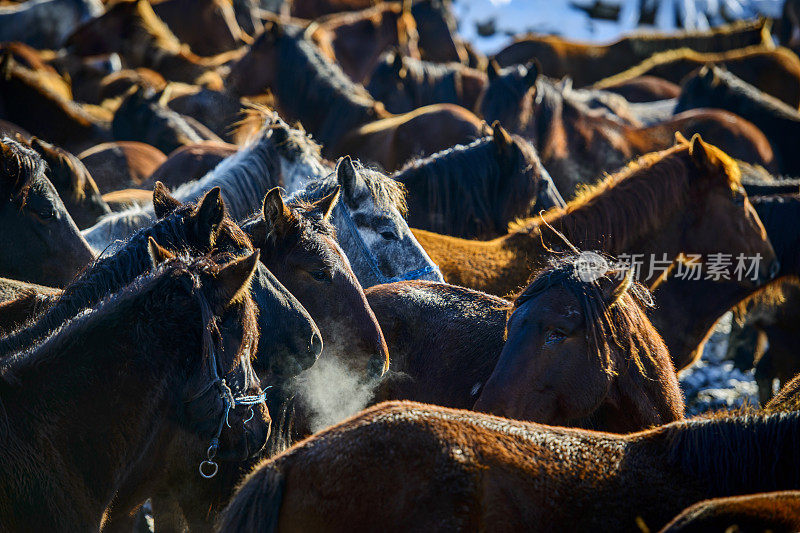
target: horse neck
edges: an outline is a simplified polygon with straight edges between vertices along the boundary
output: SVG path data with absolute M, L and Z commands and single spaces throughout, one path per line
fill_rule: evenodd
M 4 489 L 22 499 L 39 498 L 48 502 L 48 492 L 61 485 L 61 490 L 79 490 L 90 501 L 86 505 L 70 507 L 63 512 L 88 513 L 71 523 L 96 523 L 109 503 L 120 478 L 129 466 L 147 452 L 151 439 L 165 419 L 170 395 L 182 390 L 181 363 L 201 348 L 188 335 L 174 336 L 165 331 L 164 317 L 170 315 L 171 325 L 199 323 L 200 317 L 191 302 L 165 301 L 157 283 L 150 294 L 145 295 L 147 313 L 142 313 L 142 298 L 123 294 L 116 309 L 95 311 L 92 315 L 80 317 L 27 354 L 21 354 L 4 363 L 0 395 L 9 420 L 13 420 L 7 443 L 13 459 L 32 458 L 41 466 L 39 472 L 26 475 L 24 486 L 7 479 Z M 110 401 L 115 398 L 136 398 L 134 402 Z
M 261 136 L 256 141 L 223 160 L 219 165 L 200 179 L 182 185 L 175 190 L 173 196 L 183 203 L 196 201 L 209 190 L 215 186 L 220 186 L 228 213 L 236 222 L 241 222 L 259 209 L 267 192 L 274 187 L 279 186 L 280 165 L 276 151 L 271 139 Z
M 639 477 L 644 486 L 659 479 L 678 481 L 688 497 L 702 493 L 702 499 L 731 495 L 784 490 L 796 487 L 800 470 L 800 451 L 795 444 L 800 436 L 800 414 L 793 412 L 764 416 L 752 415 L 734 418 L 702 419 L 673 424 L 634 436 L 629 447 L 628 456 L 631 460 L 623 465 L 623 470 Z
M 599 249 L 613 255 L 625 253 L 667 253 L 668 259 L 674 259 L 681 250 L 679 244 L 673 241 L 676 230 L 675 225 L 685 216 L 688 185 L 684 176 L 678 173 L 686 173 L 682 161 L 674 160 L 666 161 L 666 157 L 647 168 L 632 171 L 627 175 L 618 175 L 610 177 L 594 192 L 572 201 L 564 209 L 554 210 L 542 219 L 561 232 L 573 244 L 583 250 Z M 563 241 L 541 222 L 540 227 L 546 243 L 552 246 L 563 247 Z M 664 172 L 656 172 L 665 164 Z

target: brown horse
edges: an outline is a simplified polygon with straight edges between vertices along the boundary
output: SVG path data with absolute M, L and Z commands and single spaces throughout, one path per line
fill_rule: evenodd
M 512 418 L 562 426 L 573 426 L 625 433 L 683 419 L 684 408 L 677 377 L 665 344 L 645 315 L 644 309 L 653 303 L 646 288 L 632 281 L 633 271 L 611 270 L 594 279 L 588 278 L 582 270 L 584 258 L 578 254 L 556 259 L 554 265 L 542 270 L 515 300 L 507 328 L 507 340 L 496 366 L 474 406 L 475 410 Z
M 335 239 L 333 227 L 328 219 L 339 198 L 339 189 L 313 204 L 285 205 L 278 188 L 274 188 L 265 196 L 262 210 L 258 217 L 244 224 L 245 231 L 262 254 L 262 261 L 308 310 L 327 339 L 323 353 L 340 361 L 352 371 L 365 375 L 380 376 L 389 365 L 389 356 L 381 330 L 348 261 Z
M 457 144 L 464 144 L 481 136 L 483 123 L 472 113 L 460 107 L 446 104 L 426 107 L 407 114 L 393 116 L 386 111 L 381 103 L 375 101 L 363 87 L 352 82 L 338 66 L 328 61 L 297 27 L 268 23 L 264 32 L 250 48 L 249 52 L 233 66 L 227 79 L 227 89 L 237 95 L 258 95 L 271 88 L 282 116 L 288 120 L 298 120 L 323 146 L 323 155 L 330 158 L 345 153 L 381 164 L 387 170 L 396 169 L 412 157 L 429 155 Z
M 75 153 L 101 142 L 111 139 L 107 124 L 102 124 L 78 105 L 41 84 L 36 73 L 16 63 L 7 52 L 0 61 L 0 117 L 20 126 L 35 135 Z
M 511 222 L 554 207 L 563 207 L 564 203 L 532 146 L 522 138 L 510 135 L 496 122 L 493 126 L 494 134 L 464 146 L 457 146 L 423 159 L 412 161 L 392 176 L 408 190 L 408 222 L 410 226 L 464 238 L 490 238 L 505 234 Z
M 541 63 L 545 75 L 556 78 L 570 76 L 579 87 L 588 85 L 621 72 L 647 59 L 655 53 L 685 47 L 704 53 L 719 52 L 756 45 L 768 45 L 771 41 L 768 25 L 764 19 L 757 22 L 741 22 L 705 31 L 664 34 L 650 32 L 628 35 L 611 44 L 600 46 L 567 41 L 557 36 L 528 36 L 518 40 L 496 54 L 494 58 L 502 67 L 527 63 L 535 59 Z
M 595 84 L 595 88 L 604 89 L 610 86 L 644 76 L 654 76 L 677 84 L 695 70 L 707 64 L 713 64 L 724 68 L 751 85 L 796 109 L 800 104 L 800 59 L 791 51 L 785 48 L 765 49 L 762 45 L 719 53 L 700 53 L 688 48 L 683 48 L 655 54 L 640 64 Z
M 224 0 L 162 0 L 153 3 L 153 11 L 169 28 L 181 42 L 188 44 L 192 51 L 201 56 L 212 56 L 233 50 L 242 43 L 244 36 L 236 20 L 236 16 L 231 2 Z
M 236 51 L 207 58 L 197 56 L 173 34 L 164 22 L 155 14 L 151 5 L 147 0 L 120 0 L 112 5 L 104 14 L 88 21 L 74 31 L 65 44 L 68 52 L 80 56 L 91 56 L 118 52 L 127 68 L 145 67 L 160 73 L 169 80 L 191 83 L 197 82 L 217 89 L 221 89 L 221 81 L 215 70 L 238 55 Z
M 0 259 L 0 276 L 52 286 L 64 286 L 94 258 L 94 254 L 67 212 L 56 191 L 45 175 L 45 162 L 34 150 L 8 138 L 0 140 L 0 236 L 0 249 L 5 250 Z
M 455 63 L 441 64 L 418 60 L 410 57 L 405 57 L 397 51 L 393 51 L 382 58 L 370 75 L 369 83 L 366 87 L 373 98 L 383 103 L 390 113 L 406 113 L 418 108 L 439 103 L 452 103 L 476 112 L 478 101 L 488 81 L 487 76 L 484 72 Z
M 1 396 L 6 415 L 5 438 L 7 443 L 0 484 L 5 503 L 0 508 L 4 527 L 14 530 L 45 530 L 58 528 L 64 519 L 77 527 L 98 530 L 106 508 L 129 473 L 152 456 L 159 456 L 166 436 L 180 435 L 186 444 L 184 460 L 199 464 L 212 437 L 219 460 L 239 460 L 261 449 L 269 432 L 269 415 L 261 404 L 248 420 L 248 407 L 233 409 L 245 394 L 257 395 L 261 392 L 250 362 L 258 337 L 255 322 L 255 307 L 247 289 L 258 259 L 257 254 L 220 266 L 210 260 L 171 260 L 103 301 L 99 306 L 66 324 L 40 344 L 5 360 Z M 132 402 L 97 402 L 96 398 L 118 395 L 137 399 Z M 221 375 L 236 392 L 222 395 Z M 74 381 L 80 379 L 86 392 L 75 394 Z M 50 423 L 42 426 L 40 416 L 47 416 Z M 210 331 L 218 323 L 216 339 Z M 76 438 L 77 427 L 81 425 L 80 438 Z M 87 417 L 98 424 L 85 424 Z M 231 429 L 223 432 L 226 420 Z
M 145 143 L 133 141 L 119 141 L 110 143 L 101 143 L 79 154 L 78 157 L 88 170 L 101 192 L 106 193 L 128 188 L 146 187 L 151 184 L 147 180 L 159 166 L 167 160 L 167 156 L 155 147 Z M 148 190 L 153 190 L 151 185 Z
M 0 335 L 6 332 L 12 331 L 20 327 L 32 317 L 38 315 L 62 294 L 59 289 L 19 281 L 6 278 L 0 278 Z
M 205 126 L 218 136 L 229 142 L 236 143 L 235 130 L 247 105 L 224 91 L 217 91 L 198 86 L 173 82 L 163 89 L 159 99 L 170 109 L 184 116 L 190 117 Z
M 680 86 L 660 78 L 649 76 L 639 76 L 632 79 L 609 84 L 605 90 L 621 95 L 629 102 L 633 103 L 650 102 L 667 99 L 676 98 L 680 92 Z
M 47 165 L 45 174 L 57 191 L 68 212 L 79 229 L 84 229 L 96 223 L 99 218 L 111 212 L 108 205 L 104 202 L 97 186 L 86 168 L 80 160 L 69 152 L 35 137 L 30 140 L 29 146 L 41 156 Z M 27 144 L 22 137 L 18 135 L 16 140 L 22 144 Z
M 292 0 L 290 8 L 290 12 L 293 17 L 308 19 L 312 20 L 330 14 L 354 11 L 359 11 L 371 7 L 379 1 L 377 0 Z
M 780 491 L 733 497 L 712 499 L 699 502 L 687 508 L 662 529 L 659 533 L 702 533 L 711 531 L 742 532 L 774 532 L 789 533 L 800 530 L 800 491 Z
M 773 152 L 768 140 L 754 125 L 729 113 L 723 113 L 717 110 L 697 110 L 692 114 L 682 114 L 650 126 L 630 125 L 600 110 L 588 108 L 580 98 L 573 98 L 553 82 L 540 76 L 536 63 L 526 66 L 515 66 L 500 72 L 490 65 L 489 74 L 490 83 L 482 98 L 481 111 L 486 120 L 498 120 L 511 131 L 531 140 L 563 196 L 570 199 L 577 183 L 590 183 L 604 172 L 614 171 L 636 156 L 669 147 L 677 130 L 688 138 L 696 132 L 737 159 L 769 168 L 773 166 Z
M 315 25 L 309 36 L 329 60 L 338 64 L 347 76 L 357 83 L 363 83 L 378 64 L 383 53 L 392 48 L 399 48 L 407 55 L 418 58 L 416 22 L 410 11 L 410 2 L 394 3 L 386 2 L 361 11 L 331 15 Z
M 686 507 L 706 498 L 798 488 L 800 455 L 793 438 L 800 422 L 800 414 L 757 415 L 678 422 L 626 436 L 512 421 L 483 414 L 412 403 L 389 402 L 374 407 L 299 444 L 262 465 L 245 481 L 225 512 L 219 531 L 353 531 L 353 523 L 362 531 L 392 530 L 523 531 L 642 531 L 642 525 L 656 531 Z
M 542 218 L 534 218 L 522 223 L 509 234 L 489 241 L 470 241 L 436 234 L 422 230 L 414 230 L 414 234 L 440 269 L 446 281 L 499 295 L 513 294 L 528 280 L 532 266 L 544 267 L 549 250 L 563 247 L 562 241 L 549 227 L 555 228 L 580 249 L 601 250 L 611 255 L 639 253 L 664 259 L 669 264 L 684 253 L 709 254 L 720 252 L 753 256 L 758 252 L 763 259 L 758 276 L 759 284 L 771 279 L 775 255 L 761 223 L 740 186 L 738 166 L 723 152 L 695 135 L 691 142 L 681 141 L 672 148 L 645 156 L 587 191 L 564 208 L 552 210 Z M 651 289 L 660 276 L 657 271 L 643 268 L 641 280 Z

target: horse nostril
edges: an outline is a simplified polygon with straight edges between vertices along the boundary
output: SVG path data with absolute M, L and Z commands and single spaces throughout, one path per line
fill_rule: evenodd
M 319 358 L 323 350 L 323 341 L 321 337 L 318 333 L 314 332 L 311 339 L 309 347 L 309 351 L 313 356 L 315 360 Z

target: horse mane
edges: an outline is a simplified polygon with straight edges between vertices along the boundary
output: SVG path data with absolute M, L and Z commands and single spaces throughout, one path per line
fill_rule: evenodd
M 412 188 L 412 184 L 422 182 L 427 184 L 427 211 L 431 213 L 443 213 L 447 224 L 431 229 L 440 233 L 465 234 L 471 229 L 470 225 L 476 222 L 481 226 L 480 230 L 491 230 L 492 222 L 503 219 L 503 212 L 509 203 L 519 199 L 529 199 L 534 196 L 537 181 L 526 176 L 530 173 L 537 174 L 541 172 L 541 165 L 532 146 L 521 138 L 513 136 L 514 155 L 507 161 L 501 161 L 497 146 L 492 137 L 486 137 L 465 145 L 458 145 L 427 157 L 411 161 L 392 177 L 408 189 Z M 509 187 L 510 183 L 516 185 L 511 198 Z
M 398 210 L 404 217 L 407 213 L 406 192 L 405 187 L 397 181 L 377 171 L 366 168 L 356 161 L 352 161 L 356 171 L 365 184 L 373 200 L 378 208 L 387 210 L 393 208 Z M 332 193 L 338 185 L 337 173 L 335 171 L 328 175 L 314 180 L 308 183 L 305 189 L 297 192 L 288 198 L 288 202 L 294 204 L 300 201 L 309 202 L 314 202 Z
M 703 53 L 688 47 L 684 47 L 655 53 L 640 63 L 615 75 L 599 81 L 592 87 L 602 89 L 646 74 L 656 67 L 683 60 L 693 61 L 699 64 L 716 63 L 741 59 L 754 55 L 765 53 L 787 55 L 788 51 L 780 48 L 773 50 L 765 49 L 763 45 L 752 45 L 747 47 L 720 52 Z
M 779 468 L 783 461 L 795 455 L 795 444 L 800 436 L 800 412 L 790 412 L 766 415 L 760 413 L 741 416 L 723 416 L 693 420 L 668 425 L 653 431 L 665 433 L 668 450 L 668 460 L 696 477 L 705 479 L 714 484 L 718 494 L 728 493 L 730 485 L 747 486 L 754 489 L 779 485 L 778 480 L 788 478 L 795 485 L 800 484 L 800 471 L 789 471 Z
M 636 235 L 661 227 L 674 211 L 685 206 L 691 196 L 693 188 L 689 177 L 694 174 L 694 164 L 691 160 L 688 143 L 681 143 L 666 150 L 647 154 L 630 163 L 624 168 L 591 186 L 586 186 L 565 208 L 549 210 L 544 216 L 518 222 L 509 229 L 515 232 L 528 232 L 546 222 L 560 228 L 579 247 L 619 251 L 627 248 L 630 240 Z M 721 185 L 734 190 L 741 185 L 739 169 L 735 162 L 721 150 L 711 145 L 707 145 L 723 166 L 723 173 L 708 173 L 703 175 L 704 182 L 720 178 Z M 695 187 L 702 191 L 706 188 Z
M 228 211 L 235 220 L 243 220 L 260 208 L 265 194 L 272 187 L 277 186 L 281 170 L 277 151 L 271 137 L 272 128 L 265 124 L 255 138 L 237 152 L 226 158 L 200 179 L 182 184 L 173 191 L 175 197 L 182 202 L 195 201 L 216 185 L 220 187 Z
M 301 28 L 284 25 L 284 31 L 278 38 L 279 69 L 275 86 L 277 98 L 281 109 L 297 118 L 310 125 L 317 121 L 319 127 L 315 129 L 315 136 L 324 144 L 336 141 L 338 134 L 381 117 L 385 110 L 369 94 L 364 87 L 351 81 L 339 66 L 326 59 L 317 47 L 305 37 Z
M 36 151 L 8 137 L 3 137 L 0 141 L 0 199 L 6 201 L 13 199 L 19 200 L 24 205 L 30 188 L 36 180 L 44 177 L 46 165 L 44 161 Z
M 618 375 L 612 355 L 612 346 L 617 349 L 645 375 L 647 371 L 645 365 L 653 367 L 659 364 L 649 349 L 651 343 L 646 337 L 656 331 L 651 327 L 647 327 L 648 322 L 642 309 L 654 306 L 649 290 L 637 282 L 632 282 L 630 287 L 620 299 L 610 305 L 603 299 L 599 280 L 584 281 L 579 274 L 579 264 L 582 259 L 579 254 L 571 254 L 551 260 L 551 264 L 535 274 L 530 284 L 515 297 L 513 304 L 513 310 L 555 286 L 563 287 L 575 296 L 579 302 L 582 310 L 586 327 L 586 340 L 592 352 L 600 358 L 604 366 L 604 371 L 610 375 Z M 614 259 L 608 258 L 611 265 Z M 608 272 L 605 276 L 615 275 Z

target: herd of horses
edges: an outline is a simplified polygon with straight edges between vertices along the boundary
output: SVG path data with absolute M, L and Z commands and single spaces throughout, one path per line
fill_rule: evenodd
M 449 1 L 263 0 L 5 0 L 0 1 L 0 462 L 0 529 L 4 531 L 276 531 L 796 531 L 800 529 L 800 363 L 797 352 L 800 316 L 800 76 L 796 1 L 789 0 L 775 38 L 768 20 L 740 22 L 707 31 L 629 35 L 603 47 L 526 34 L 488 59 L 458 37 Z M 727 356 L 742 370 L 754 369 L 762 404 L 687 418 L 677 372 L 696 363 L 719 319 L 734 311 Z M 755 259 L 743 277 L 739 259 Z

